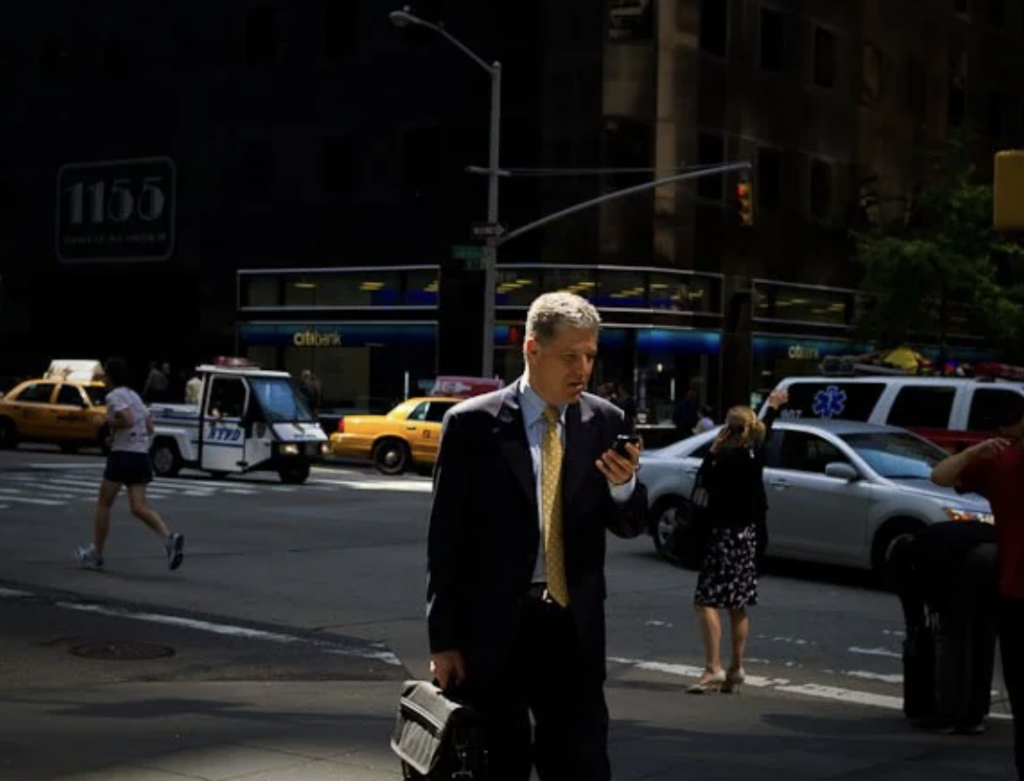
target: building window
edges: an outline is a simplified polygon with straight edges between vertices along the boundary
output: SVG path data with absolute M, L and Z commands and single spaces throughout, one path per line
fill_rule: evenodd
M 271 6 L 259 6 L 248 10 L 246 21 L 246 58 L 248 63 L 252 65 L 272 62 L 277 59 L 278 51 L 276 7 Z
M 965 93 L 962 80 L 956 76 L 951 76 L 949 80 L 947 103 L 947 122 L 949 127 L 954 128 L 960 127 L 963 123 L 965 117 L 966 103 Z
M 833 206 L 833 193 L 832 168 L 830 164 L 821 160 L 812 160 L 810 171 L 810 214 L 813 220 L 827 222 L 831 221 Z
M 872 44 L 865 44 L 862 53 L 861 102 L 867 106 L 875 105 L 881 97 L 882 84 L 883 57 L 880 50 Z
M 758 211 L 776 209 L 781 205 L 782 195 L 782 157 L 779 150 L 761 147 L 758 151 L 756 178 L 756 191 Z
M 351 188 L 354 172 L 354 160 L 352 140 L 346 136 L 335 136 L 322 139 L 321 160 L 321 172 L 324 189 L 330 193 L 337 194 L 346 192 Z
M 765 69 L 780 72 L 786 70 L 787 62 L 786 17 L 783 13 L 767 8 L 762 8 L 760 19 L 760 53 L 761 67 Z
M 988 98 L 988 106 L 987 129 L 989 137 L 994 140 L 1002 140 L 1004 129 L 1003 98 L 1001 94 L 992 91 Z
M 820 27 L 815 30 L 814 47 L 814 65 L 813 80 L 815 85 L 825 88 L 832 88 L 835 84 L 837 53 L 835 35 L 830 31 Z
M 722 136 L 709 133 L 700 133 L 698 139 L 698 163 L 702 165 L 710 165 L 721 164 L 725 162 L 725 144 Z M 715 175 L 703 177 L 697 180 L 697 196 L 701 198 L 721 201 L 723 197 L 723 185 L 724 177 Z
M 51 85 L 61 82 L 67 75 L 70 59 L 69 48 L 66 41 L 61 36 L 49 36 L 42 41 L 39 54 L 40 73 L 44 81 Z
M 102 54 L 102 66 L 104 74 L 110 81 L 121 82 L 126 80 L 130 72 L 127 42 L 119 32 L 113 32 L 104 43 Z
M 172 62 L 175 68 L 191 67 L 199 64 L 202 58 L 201 46 L 194 29 L 188 19 L 180 18 L 174 24 L 171 32 Z
M 608 0 L 608 23 L 609 39 L 617 41 L 650 40 L 653 33 L 653 0 Z
M 1002 29 L 1006 22 L 1006 13 L 1005 0 L 989 0 L 989 21 L 992 27 L 996 29 Z
M 652 166 L 652 129 L 649 123 L 622 118 L 615 118 L 607 121 L 605 125 L 606 136 L 605 145 L 605 154 L 606 166 L 610 168 L 648 168 Z
M 357 0 L 325 0 L 325 16 L 324 43 L 326 56 L 331 59 L 342 57 L 352 53 L 356 46 L 358 9 Z
M 425 190 L 432 190 L 439 181 L 438 171 L 440 163 L 439 158 L 441 152 L 438 129 L 434 127 L 420 127 L 407 132 L 404 140 L 401 164 L 402 187 L 407 196 L 417 197 Z
M 926 66 L 923 60 L 915 58 L 910 60 L 907 75 L 907 105 L 912 115 L 922 122 L 926 120 L 927 116 L 928 82 Z
M 728 37 L 728 22 L 729 4 L 728 0 L 703 0 L 701 7 L 700 30 L 700 46 L 702 51 L 718 57 L 726 57 Z
M 272 157 L 270 152 L 262 143 L 251 141 L 242 145 L 240 160 L 241 174 L 241 182 L 244 189 L 251 192 L 267 192 L 273 187 L 275 177 Z

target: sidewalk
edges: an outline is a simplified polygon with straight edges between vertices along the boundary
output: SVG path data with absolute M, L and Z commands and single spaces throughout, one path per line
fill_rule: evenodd
M 402 777 L 388 744 L 400 682 L 256 682 L 114 683 L 81 688 L 6 689 L 0 707 L 0 781 L 181 781 L 185 779 L 268 781 L 380 781 Z M 1013 778 L 1010 722 L 994 719 L 987 734 L 979 737 L 941 737 L 911 731 L 899 711 L 842 704 L 755 690 L 737 695 L 686 696 L 679 680 L 635 669 L 609 681 L 607 690 L 612 716 L 612 761 L 618 781 L 753 780 L 846 779 L 850 781 L 932 781 L 941 777 L 962 781 Z

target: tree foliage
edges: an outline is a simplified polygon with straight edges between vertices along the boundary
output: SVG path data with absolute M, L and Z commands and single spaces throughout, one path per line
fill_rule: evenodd
M 968 142 L 956 138 L 933 157 L 928 183 L 910 197 L 904 219 L 895 224 L 891 222 L 854 233 L 855 257 L 864 270 L 862 291 L 870 295 L 873 305 L 863 310 L 857 326 L 861 334 L 889 345 L 909 342 L 934 341 L 944 346 L 953 313 L 967 312 L 974 331 L 990 337 L 1013 356 L 1024 357 L 1024 272 L 1024 248 L 999 236 L 992 228 L 992 185 L 981 180 L 967 157 Z

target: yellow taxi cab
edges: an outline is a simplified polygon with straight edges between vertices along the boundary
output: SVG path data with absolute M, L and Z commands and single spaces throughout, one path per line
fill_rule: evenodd
M 57 444 L 63 452 L 75 452 L 82 447 L 105 447 L 104 435 L 106 386 L 103 380 L 102 365 L 97 361 L 58 361 L 52 362 L 42 378 L 22 382 L 0 398 L 0 449 L 13 449 L 23 442 Z
M 431 466 L 436 462 L 442 422 L 445 412 L 464 399 L 448 397 L 420 397 L 410 399 L 396 406 L 387 415 L 363 415 L 345 416 L 339 420 L 337 430 L 330 437 L 331 452 L 334 456 L 358 459 L 370 459 L 383 474 L 397 475 L 411 468 L 422 468 Z

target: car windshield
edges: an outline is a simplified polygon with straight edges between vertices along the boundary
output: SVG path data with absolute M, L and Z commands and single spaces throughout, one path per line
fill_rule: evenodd
M 840 437 L 880 476 L 891 479 L 929 479 L 934 466 L 949 454 L 937 446 L 910 433 L 861 433 L 844 435 Z
M 105 386 L 85 386 L 84 388 L 91 404 L 94 406 L 104 406 L 106 402 L 106 397 L 108 390 Z
M 302 422 L 315 423 L 316 419 L 290 378 L 276 377 L 274 378 L 249 378 L 252 392 L 270 423 L 285 422 Z

